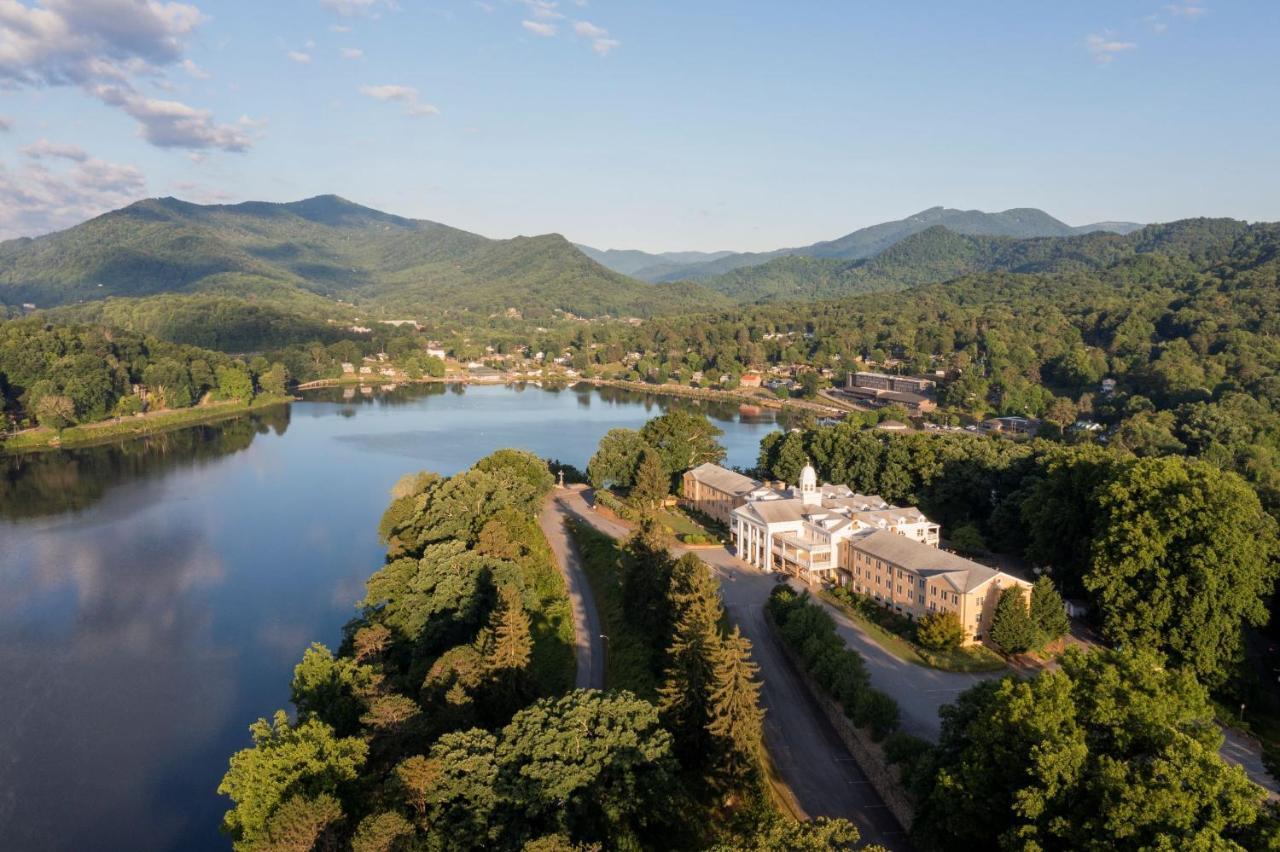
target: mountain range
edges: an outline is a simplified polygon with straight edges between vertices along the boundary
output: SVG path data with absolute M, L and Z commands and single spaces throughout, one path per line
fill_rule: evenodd
M 438 223 L 394 216 L 330 195 L 284 204 L 253 202 L 231 205 L 198 205 L 172 198 L 146 199 L 60 232 L 0 243 L 0 302 L 46 307 L 112 297 L 144 297 L 162 293 L 198 293 L 238 296 L 310 313 L 354 304 L 371 310 L 497 313 L 513 309 L 533 318 L 557 314 L 648 316 L 660 311 L 679 312 L 725 304 L 729 300 L 687 283 L 645 285 L 592 261 L 558 234 L 495 240 Z
M 882 223 L 857 230 L 838 238 L 805 246 L 752 253 L 676 253 L 650 254 L 632 250 L 600 250 L 578 244 L 579 249 L 610 269 L 648 281 L 703 280 L 746 267 L 758 266 L 780 257 L 791 256 L 859 260 L 876 255 L 909 236 L 939 226 L 963 235 L 1022 238 L 1071 236 L 1100 231 L 1124 234 L 1140 229 L 1142 224 L 1127 222 L 1103 222 L 1073 227 L 1036 208 L 1016 208 L 994 213 L 939 207 L 925 210 L 903 219 Z
M 184 339 L 195 339 L 201 324 L 217 324 L 232 301 L 255 307 L 250 328 L 294 329 L 293 336 L 313 333 L 317 323 L 361 317 L 510 315 L 539 320 L 559 316 L 647 316 L 713 311 L 744 302 L 821 299 L 899 289 L 986 271 L 1025 272 L 1097 267 L 1106 258 L 1134 248 L 1136 224 L 1107 222 L 1075 229 L 1036 209 L 1017 209 L 994 213 L 933 208 L 904 219 L 854 231 L 838 239 L 768 253 L 599 251 L 574 245 L 558 234 L 495 240 L 435 222 L 400 217 L 327 195 L 290 203 L 249 202 L 233 205 L 198 205 L 172 198 L 146 199 L 55 234 L 0 242 L 0 304 L 34 304 L 41 308 L 80 305 L 79 312 L 107 316 L 180 314 Z M 159 295 L 168 300 L 163 306 L 138 303 Z

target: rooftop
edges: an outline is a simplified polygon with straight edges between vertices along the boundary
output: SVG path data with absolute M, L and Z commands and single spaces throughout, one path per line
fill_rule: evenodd
M 712 463 L 704 463 L 688 472 L 695 480 L 719 491 L 739 496 L 744 496 L 760 487 L 760 483 L 744 475 Z
M 851 546 L 865 554 L 914 572 L 923 577 L 942 576 L 958 592 L 973 591 L 1003 573 L 960 556 L 928 545 L 887 530 L 878 530 L 850 541 Z

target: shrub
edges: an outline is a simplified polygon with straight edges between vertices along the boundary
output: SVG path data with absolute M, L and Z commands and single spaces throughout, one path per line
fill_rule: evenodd
M 876 689 L 868 689 L 861 696 L 856 709 L 861 719 L 854 719 L 861 726 L 869 728 L 872 739 L 878 743 L 898 728 L 900 721 L 899 717 L 900 711 L 898 704 L 892 697 Z
M 925 648 L 936 651 L 951 650 L 959 647 L 964 643 L 965 633 L 961 620 L 956 613 L 948 611 L 931 612 L 920 619 L 916 632 L 916 640 Z

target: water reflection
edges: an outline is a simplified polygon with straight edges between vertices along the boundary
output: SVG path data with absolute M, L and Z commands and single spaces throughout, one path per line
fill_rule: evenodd
M 131 481 L 164 474 L 177 467 L 197 465 L 246 449 L 257 435 L 269 433 L 284 435 L 289 425 L 291 406 L 279 406 L 240 417 L 100 446 L 0 458 L 0 517 L 14 519 L 84 509 L 101 499 L 106 489 Z
M 216 828 L 226 804 L 214 793 L 230 752 L 247 744 L 247 723 L 287 704 L 290 671 L 310 640 L 335 643 L 367 576 L 382 560 L 375 528 L 392 484 L 406 471 L 424 468 L 451 474 L 500 446 L 518 446 L 583 467 L 599 438 L 613 426 L 634 427 L 675 405 L 700 409 L 718 420 L 731 464 L 752 463 L 761 437 L 775 425 L 769 416 L 742 415 L 735 406 L 702 405 L 615 389 L 421 385 L 345 395 L 342 387 L 309 394 L 305 402 L 230 420 L 109 446 L 0 460 L 0 849 L 227 849 Z

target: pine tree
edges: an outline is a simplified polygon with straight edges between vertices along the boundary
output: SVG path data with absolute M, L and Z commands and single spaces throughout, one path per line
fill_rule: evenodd
M 1005 653 L 1022 653 L 1037 644 L 1038 632 L 1029 612 L 1025 593 L 1020 585 L 1014 584 L 1004 589 L 1001 593 L 994 612 L 989 638 Z
M 1070 629 L 1070 620 L 1066 612 L 1064 601 L 1048 576 L 1038 578 L 1032 589 L 1030 607 L 1031 618 L 1045 641 L 1053 641 L 1066 634 Z
M 659 709 L 665 726 L 675 737 L 677 754 L 686 769 L 700 769 L 710 753 L 708 726 L 710 719 L 709 694 L 713 684 L 715 662 L 719 654 L 721 641 L 718 626 L 722 612 L 717 583 L 703 562 L 690 553 L 673 565 L 669 598 L 674 624 L 673 633 L 668 649 L 664 680 L 659 690 Z
M 655 450 L 647 449 L 643 452 L 637 472 L 634 485 L 630 493 L 632 505 L 644 512 L 654 512 L 670 492 L 670 475 L 664 466 L 661 458 Z
M 761 745 L 763 714 L 758 702 L 761 685 L 756 678 L 758 667 L 751 659 L 751 644 L 735 626 L 728 636 L 723 640 L 715 662 L 708 731 L 719 745 L 717 759 L 719 774 L 727 785 L 742 785 L 756 769 Z
M 652 637 L 652 647 L 662 648 L 669 637 L 671 621 L 667 598 L 670 584 L 673 564 L 667 549 L 667 539 L 660 526 L 651 515 L 642 519 L 635 533 L 627 542 L 623 576 L 623 596 L 627 603 L 625 615 L 628 621 Z
M 519 589 L 512 585 L 499 586 L 499 601 L 490 618 L 487 640 L 484 647 L 485 663 L 495 700 L 488 709 L 493 720 L 502 722 L 534 696 L 529 668 L 533 646 L 529 617 L 525 611 Z

